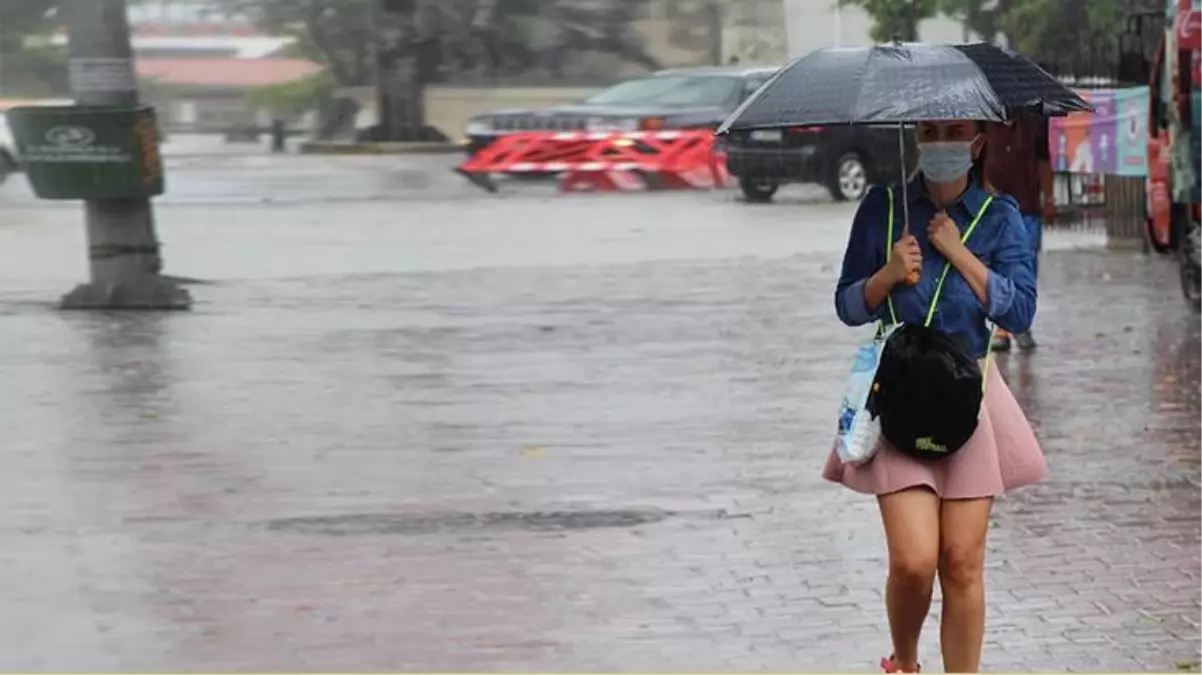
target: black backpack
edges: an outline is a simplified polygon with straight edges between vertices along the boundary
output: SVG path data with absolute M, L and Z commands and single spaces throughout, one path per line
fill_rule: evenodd
M 882 436 L 897 450 L 918 459 L 933 461 L 947 458 L 962 448 L 977 430 L 983 400 L 985 373 L 967 348 L 953 336 L 930 327 L 943 284 L 951 267 L 950 262 L 942 269 L 924 325 L 908 324 L 898 326 L 886 340 L 866 409 L 879 420 Z M 969 238 L 992 202 L 991 196 L 986 201 L 962 236 L 962 242 Z M 891 253 L 893 234 L 893 194 L 891 189 L 889 195 L 888 261 Z M 898 319 L 888 298 L 890 315 L 895 325 Z M 990 359 L 986 354 L 986 369 Z

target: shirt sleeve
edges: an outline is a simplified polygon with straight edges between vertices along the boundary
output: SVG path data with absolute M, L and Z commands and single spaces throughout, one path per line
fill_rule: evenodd
M 1037 302 L 1037 295 L 1034 271 L 1034 252 L 1029 243 L 1025 225 L 1017 209 L 1006 209 L 1001 236 L 988 277 L 987 289 L 988 299 L 986 310 L 990 319 L 1003 329 L 1016 334 L 1027 332 L 1033 323 Z
M 874 309 L 867 308 L 864 292 L 868 279 L 884 265 L 886 220 L 888 216 L 888 196 L 885 188 L 874 187 L 862 200 L 853 221 L 846 250 L 843 258 L 841 274 L 835 292 L 836 313 L 842 322 L 849 326 L 859 326 L 881 319 L 886 311 L 886 302 Z M 878 231 L 883 236 L 872 236 Z

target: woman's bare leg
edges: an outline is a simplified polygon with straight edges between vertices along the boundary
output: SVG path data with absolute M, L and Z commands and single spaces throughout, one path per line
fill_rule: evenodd
M 922 627 L 930 608 L 934 579 L 939 561 L 940 525 L 940 501 L 933 492 L 925 488 L 916 488 L 882 496 L 878 499 L 886 536 L 889 558 L 889 571 L 886 589 L 886 604 L 894 650 L 894 664 L 905 671 L 916 672 L 918 663 L 918 643 Z
M 941 542 L 939 566 L 939 575 L 943 598 L 943 607 L 941 623 L 941 647 L 945 673 L 975 673 L 979 668 L 985 623 L 984 564 L 986 538 L 993 499 L 986 498 L 970 500 L 947 500 L 942 503 L 940 517 Z

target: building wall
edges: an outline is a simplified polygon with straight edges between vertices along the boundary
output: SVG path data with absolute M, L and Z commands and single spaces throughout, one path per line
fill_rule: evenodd
M 839 0 L 716 0 L 721 16 L 721 59 L 727 63 L 735 56 L 743 64 L 766 64 L 781 63 L 821 47 L 870 45 L 871 18 L 859 7 L 839 7 Z M 668 67 L 710 64 L 714 49 L 710 18 L 706 9 L 711 0 L 651 0 L 646 17 L 635 26 L 652 55 Z M 943 15 L 920 23 L 920 40 L 928 42 L 959 42 L 973 38 L 960 22 Z
M 864 46 L 874 43 L 869 36 L 872 24 L 870 17 L 859 7 L 839 7 L 837 0 L 781 0 L 783 4 L 784 20 L 788 35 L 789 58 L 795 58 L 804 55 L 817 48 L 839 46 Z M 961 42 L 970 37 L 962 23 L 944 16 L 922 22 L 918 28 L 921 41 L 938 43 Z
M 193 90 L 177 88 L 158 89 L 144 96 L 145 101 L 156 106 L 160 125 L 166 130 L 175 131 L 217 130 L 254 123 L 256 119 L 256 111 L 249 106 L 244 92 L 229 90 Z
M 254 126 L 265 128 L 270 124 L 273 115 L 250 104 L 245 91 L 238 89 L 177 88 L 159 88 L 143 97 L 146 102 L 155 106 L 160 126 L 169 132 L 222 133 L 239 127 Z M 286 121 L 291 128 L 311 128 L 313 114 L 294 115 Z
M 785 18 L 785 3 L 780 0 L 727 0 L 724 15 L 723 53 L 726 61 L 736 58 L 743 64 L 767 65 L 784 64 L 788 60 L 789 49 Z
M 139 3 L 128 3 L 127 16 L 130 23 L 134 25 L 150 23 L 161 24 L 187 24 L 204 23 L 216 25 L 245 25 L 246 19 L 240 16 L 227 16 L 224 12 L 214 11 L 215 3 L 210 0 L 145 0 Z
M 427 123 L 436 128 L 453 141 L 463 141 L 467 124 L 474 117 L 502 110 L 556 106 L 578 102 L 596 92 L 597 88 L 560 86 L 483 86 L 442 84 L 427 86 L 424 90 L 424 112 Z M 373 87 L 342 89 L 339 94 L 355 99 L 361 108 L 355 123 L 357 129 L 364 129 L 378 124 L 376 92 Z
M 471 118 L 487 113 L 506 109 L 554 106 L 577 102 L 591 95 L 596 90 L 589 88 L 559 87 L 506 87 L 502 88 L 474 87 L 432 86 L 425 89 L 425 110 L 427 121 L 453 140 L 462 139 L 468 122 Z
M 723 64 L 735 58 L 742 64 L 775 64 L 785 62 L 788 53 L 782 0 L 717 0 L 717 32 L 710 0 L 650 0 L 645 17 L 635 23 L 634 30 L 640 35 L 650 54 L 666 67 L 680 67 L 712 65 L 715 54 Z

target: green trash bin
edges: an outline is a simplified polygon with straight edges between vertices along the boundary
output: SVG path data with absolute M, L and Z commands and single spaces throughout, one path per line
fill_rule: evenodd
M 9 109 L 7 116 L 24 170 L 36 195 L 42 199 L 63 200 L 121 199 L 156 196 L 163 193 L 165 186 L 154 107 L 147 106 L 132 108 L 87 106 L 34 106 Z

